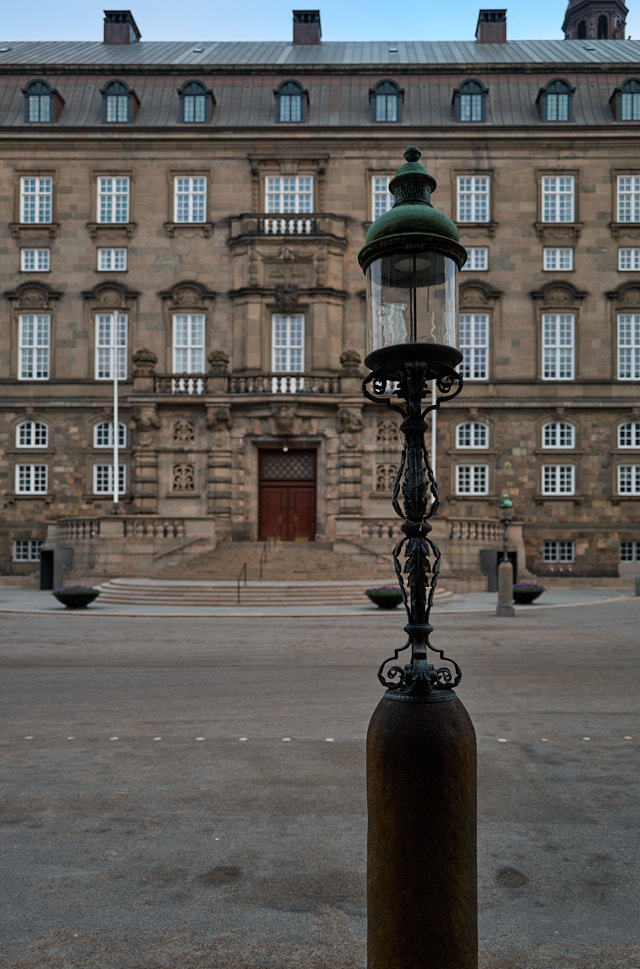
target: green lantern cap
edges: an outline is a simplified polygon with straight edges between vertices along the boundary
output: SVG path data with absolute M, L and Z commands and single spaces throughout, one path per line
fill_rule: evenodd
M 512 502 L 509 498 L 508 493 L 505 491 L 500 502 L 498 507 L 501 509 L 511 509 L 513 506 Z
M 375 258 L 387 252 L 436 250 L 453 258 L 460 269 L 466 260 L 466 250 L 460 245 L 458 230 L 450 218 L 431 205 L 431 193 L 436 187 L 436 181 L 426 168 L 419 161 L 421 153 L 417 147 L 411 146 L 403 153 L 407 163 L 401 167 L 389 184 L 389 189 L 394 196 L 394 206 L 374 221 L 367 232 L 365 245 L 359 254 L 359 262 L 364 272 Z

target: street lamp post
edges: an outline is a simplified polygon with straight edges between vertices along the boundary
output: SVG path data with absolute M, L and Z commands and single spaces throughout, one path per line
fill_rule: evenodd
M 515 611 L 513 604 L 513 567 L 508 554 L 508 527 L 512 520 L 512 502 L 509 498 L 508 494 L 505 490 L 498 506 L 503 530 L 502 557 L 498 565 L 498 603 L 496 609 L 496 616 L 515 616 Z
M 476 804 L 476 750 L 474 726 L 454 690 L 462 678 L 459 666 L 431 643 L 430 615 L 440 566 L 440 552 L 430 537 L 430 520 L 439 507 L 438 491 L 425 440 L 427 414 L 462 391 L 462 379 L 456 368 L 463 358 L 457 347 L 457 273 L 467 259 L 453 221 L 430 205 L 436 182 L 420 161 L 420 150 L 411 146 L 405 153 L 406 162 L 389 184 L 395 205 L 372 224 L 358 260 L 367 277 L 367 375 L 362 385 L 366 399 L 388 406 L 402 416 L 403 450 L 392 494 L 392 506 L 401 519 L 404 536 L 393 550 L 394 565 L 407 613 L 407 642 L 382 664 L 377 674 L 386 690 L 371 718 L 367 740 L 368 860 L 367 867 L 368 969 L 477 969 Z M 399 654 L 408 649 L 404 666 Z

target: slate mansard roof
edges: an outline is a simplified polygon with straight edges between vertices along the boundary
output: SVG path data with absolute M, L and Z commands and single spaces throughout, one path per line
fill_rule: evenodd
M 473 126 L 543 125 L 535 101 L 541 88 L 554 78 L 564 77 L 575 90 L 571 125 L 618 125 L 609 102 L 614 90 L 631 77 L 640 77 L 640 40 L 531 40 L 500 43 L 407 41 L 330 43 L 296 45 L 286 42 L 141 42 L 130 44 L 0 41 L 0 130 L 24 126 L 24 87 L 31 79 L 45 79 L 65 102 L 57 122 L 39 128 L 115 127 L 103 122 L 100 91 L 110 79 L 121 79 L 135 92 L 140 104 L 130 128 L 175 128 L 179 125 L 178 90 L 187 78 L 199 79 L 213 92 L 216 107 L 206 128 L 276 127 L 274 90 L 283 79 L 296 78 L 309 95 L 304 128 L 373 126 L 368 91 L 381 79 L 393 78 L 403 90 L 401 121 L 383 127 L 457 126 L 452 106 L 453 91 L 466 79 L 476 76 L 488 90 L 485 122 Z

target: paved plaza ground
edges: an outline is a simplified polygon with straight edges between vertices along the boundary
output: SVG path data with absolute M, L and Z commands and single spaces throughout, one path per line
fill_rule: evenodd
M 404 638 L 401 612 L 303 615 L 131 615 L 114 607 L 77 614 L 52 606 L 50 595 L 0 590 L 1 733 L 2 750 L 0 968 L 17 969 L 365 969 L 365 800 L 364 745 L 368 720 L 381 694 L 375 669 Z M 638 698 L 640 599 L 620 590 L 583 590 L 572 597 L 557 591 L 510 619 L 495 617 L 489 598 L 459 597 L 436 606 L 434 643 L 460 662 L 464 675 L 458 692 L 477 727 L 479 755 L 479 863 L 480 963 L 482 969 L 637 969 L 640 886 Z M 418 837 L 430 838 L 427 816 Z

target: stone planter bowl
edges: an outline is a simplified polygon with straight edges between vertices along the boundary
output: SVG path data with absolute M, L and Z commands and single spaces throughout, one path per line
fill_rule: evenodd
M 93 590 L 80 593 L 66 593 L 62 591 L 54 591 L 53 594 L 56 599 L 68 608 L 74 609 L 85 608 L 99 596 L 99 591 Z
M 372 603 L 383 609 L 392 609 L 398 606 L 403 601 L 401 592 L 379 592 L 376 590 L 367 590 L 366 594 Z

